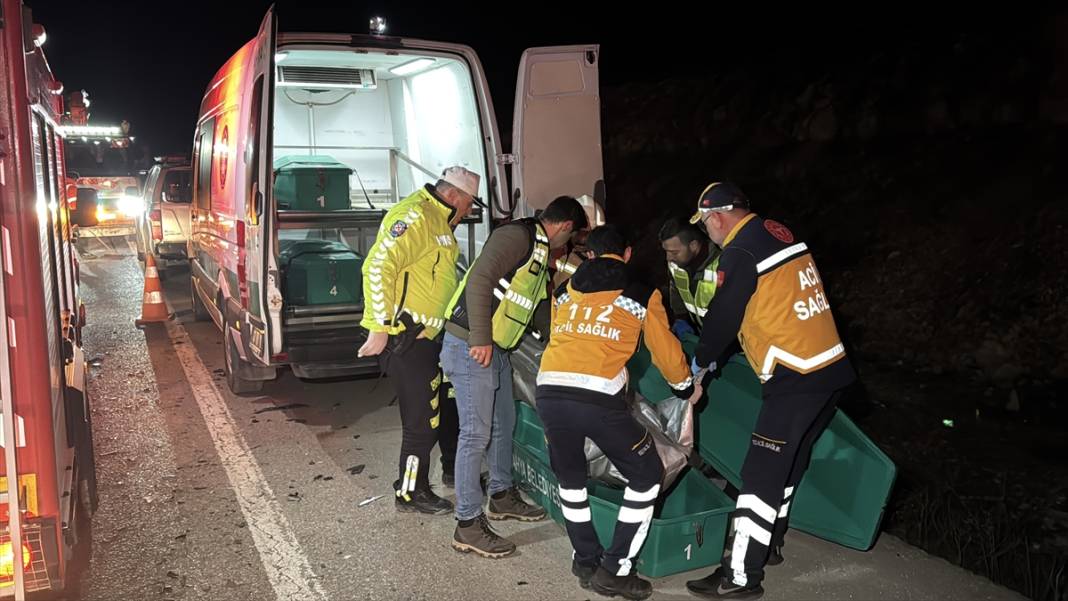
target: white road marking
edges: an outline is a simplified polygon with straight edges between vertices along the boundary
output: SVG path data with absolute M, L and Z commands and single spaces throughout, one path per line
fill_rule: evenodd
M 279 601 L 324 601 L 328 598 L 278 503 L 253 454 L 238 429 L 219 391 L 215 386 L 210 373 L 198 356 L 185 328 L 176 322 L 166 322 L 167 332 L 206 424 L 248 526 L 269 581 Z

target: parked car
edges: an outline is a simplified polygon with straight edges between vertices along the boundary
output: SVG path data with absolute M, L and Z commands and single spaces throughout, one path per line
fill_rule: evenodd
M 144 209 L 138 216 L 136 222 L 136 241 L 138 258 L 144 261 L 146 256 L 152 256 L 157 266 L 161 278 L 165 277 L 168 267 L 187 264 L 187 250 L 190 231 L 190 208 L 192 200 L 192 172 L 187 160 L 180 159 L 165 159 L 151 168 L 147 175 L 143 196 Z

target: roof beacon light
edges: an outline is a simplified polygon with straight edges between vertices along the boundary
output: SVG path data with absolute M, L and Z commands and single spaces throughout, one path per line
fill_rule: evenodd
M 385 18 L 378 16 L 371 18 L 369 27 L 371 35 L 385 35 L 387 28 L 387 24 Z

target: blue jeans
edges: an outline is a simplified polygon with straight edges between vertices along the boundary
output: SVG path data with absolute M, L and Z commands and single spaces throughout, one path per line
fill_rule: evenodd
M 490 479 L 487 493 L 492 494 L 512 488 L 512 462 L 513 434 L 516 420 L 515 403 L 512 384 L 512 370 L 508 353 L 494 346 L 490 366 L 486 369 L 469 357 L 470 346 L 465 341 L 447 332 L 444 337 L 441 358 L 443 371 L 455 389 L 460 429 L 455 468 L 456 518 L 460 520 L 474 519 L 483 513 L 484 498 L 480 483 L 482 461 L 488 452 Z

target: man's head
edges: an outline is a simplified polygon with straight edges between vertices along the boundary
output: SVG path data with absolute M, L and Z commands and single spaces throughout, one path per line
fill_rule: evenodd
M 448 167 L 443 173 L 442 178 L 434 185 L 438 195 L 449 205 L 457 209 L 449 225 L 455 226 L 465 217 L 471 213 L 472 208 L 475 203 L 481 204 L 478 195 L 480 176 L 460 166 Z
M 541 213 L 538 217 L 545 229 L 550 241 L 550 249 L 556 249 L 562 247 L 570 240 L 573 234 L 588 228 L 588 220 L 585 210 L 575 198 L 568 196 L 560 196 L 553 200 Z
M 686 267 L 697 257 L 701 254 L 707 242 L 707 238 L 696 226 L 679 219 L 672 217 L 667 220 L 659 231 L 659 240 L 668 260 L 682 267 Z
M 697 210 L 690 220 L 691 224 L 702 222 L 709 237 L 716 245 L 722 248 L 726 238 L 734 227 L 751 212 L 749 200 L 740 190 L 737 186 L 729 182 L 714 182 L 704 189 L 698 200 Z
M 632 253 L 626 235 L 615 225 L 602 225 L 591 231 L 586 241 L 586 246 L 594 256 L 609 255 L 616 255 L 622 257 L 625 262 L 629 261 Z

